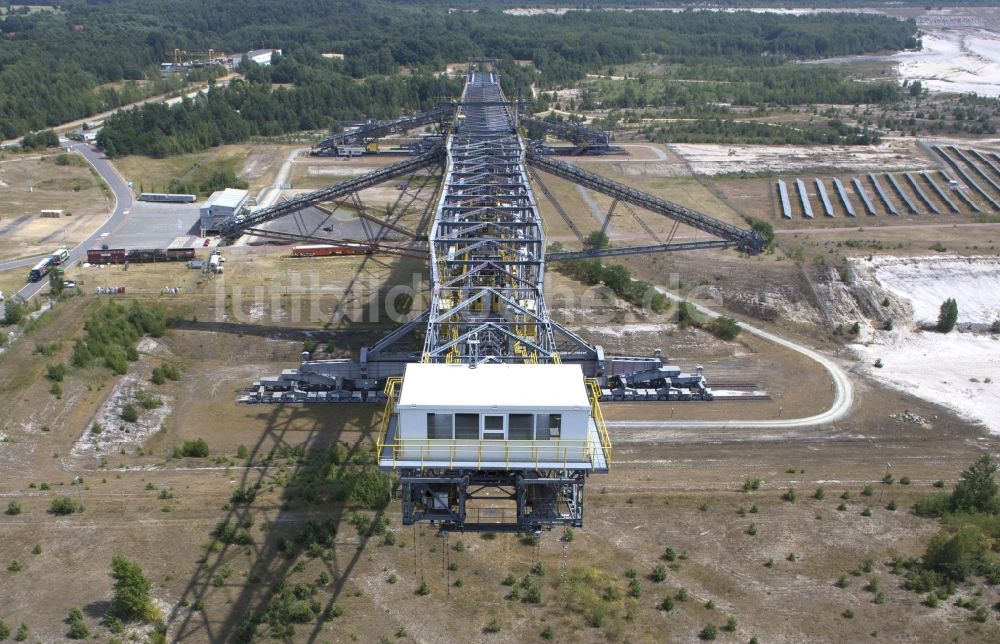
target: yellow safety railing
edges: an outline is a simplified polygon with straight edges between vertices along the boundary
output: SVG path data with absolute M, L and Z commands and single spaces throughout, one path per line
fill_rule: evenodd
M 596 425 L 601 446 L 608 466 L 611 464 L 611 444 L 607 429 L 599 403 L 601 392 L 599 383 L 596 379 L 588 378 L 586 382 L 590 395 L 592 418 L 593 416 Z
M 385 408 L 380 423 L 379 432 L 376 441 L 376 452 L 380 459 L 385 443 L 386 435 L 391 417 L 395 411 L 397 391 L 402 382 L 402 377 L 390 377 L 387 380 L 384 390 L 387 400 Z
M 421 468 L 432 462 L 436 467 L 447 461 L 450 468 L 457 463 L 475 463 L 478 469 L 485 463 L 493 465 L 502 462 L 508 469 L 511 464 L 522 465 L 532 464 L 538 467 L 543 463 L 549 466 L 554 463 L 566 468 L 583 463 L 594 464 L 594 445 L 589 439 L 557 440 L 510 440 L 401 438 L 397 437 L 390 445 L 393 449 L 393 467 L 400 459 L 408 462 L 419 461 Z

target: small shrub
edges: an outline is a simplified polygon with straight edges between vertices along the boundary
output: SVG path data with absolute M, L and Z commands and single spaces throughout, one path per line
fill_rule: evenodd
M 755 514 L 759 512 L 759 508 L 758 508 L 757 504 L 752 504 L 749 510 L 749 513 L 751 513 Z
M 873 364 L 874 367 L 880 369 L 884 367 L 884 364 L 881 358 L 877 358 Z
M 25 641 L 28 636 L 29 630 L 26 624 L 21 623 L 16 632 L 14 638 L 15 641 Z
M 950 501 L 950 497 L 947 493 L 941 492 L 925 495 L 918 498 L 914 505 L 914 511 L 918 516 L 928 518 L 939 517 L 946 513 L 949 509 Z
M 874 494 L 874 487 L 871 485 L 866 485 L 864 489 L 862 490 L 861 495 L 867 497 L 872 497 Z
M 13 516 L 19 515 L 21 512 L 21 507 L 18 501 L 9 501 L 5 514 Z
M 457 552 L 462 552 L 464 551 L 466 547 L 463 541 L 459 540 L 458 540 L 453 547 L 453 549 Z
M 506 586 L 513 586 L 517 583 L 516 579 L 513 575 L 509 573 L 501 583 Z
M 673 548 L 667 547 L 664 552 L 663 559 L 669 562 L 675 561 L 677 557 L 676 553 Z
M 717 636 L 717 627 L 712 623 L 707 623 L 699 633 L 699 638 L 706 641 L 715 640 Z
M 46 370 L 46 377 L 50 380 L 56 382 L 62 382 L 67 374 L 68 372 L 68 368 L 65 363 L 49 364 Z
M 668 596 L 665 596 L 658 606 L 659 609 L 668 612 L 674 609 L 674 599 Z
M 842 502 L 835 508 L 839 511 L 846 511 L 847 509 L 847 505 Z
M 180 450 L 181 456 L 186 457 L 203 458 L 209 456 L 209 450 L 206 440 L 199 438 L 192 441 L 185 441 Z
M 893 499 L 887 504 L 886 508 L 891 511 L 896 511 L 898 507 L 897 502 Z
M 866 517 L 870 517 L 872 515 L 871 510 L 869 507 L 865 507 L 862 512 L 861 515 Z
M 714 610 L 716 606 L 714 602 L 715 601 L 710 599 L 705 603 L 705 608 L 708 610 Z
M 785 558 L 790 562 L 795 562 L 797 559 L 796 553 L 792 552 Z
M 680 602 L 684 602 L 688 600 L 689 594 L 686 588 L 682 587 L 677 591 L 675 595 L 675 599 Z
M 485 633 L 496 633 L 500 632 L 502 627 L 501 623 L 497 617 L 493 617 L 487 625 L 483 629 Z
M 23 569 L 23 565 L 17 560 L 12 560 L 8 566 L 7 565 L 7 570 L 11 572 L 18 572 Z
M 841 575 L 835 583 L 835 586 L 842 589 L 846 589 L 849 585 L 849 581 L 846 575 Z
M 758 478 L 746 478 L 743 484 L 742 491 L 745 493 L 758 490 L 761 484 L 761 480 Z
M 388 578 L 387 577 L 387 582 L 390 584 L 394 584 L 396 583 L 398 579 L 396 574 L 390 574 Z
M 79 608 L 73 608 L 69 609 L 69 615 L 65 621 L 69 626 L 67 637 L 74 640 L 87 639 L 90 635 L 89 631 L 83 620 L 83 615 Z
M 900 478 L 899 483 L 902 485 L 909 485 L 911 484 L 911 480 L 909 476 L 904 476 Z
M 728 632 L 736 632 L 738 625 L 738 621 L 733 615 L 728 618 L 726 625 L 722 628 Z
M 842 494 L 840 498 L 844 500 L 848 500 L 851 499 L 852 495 L 850 491 L 849 490 L 845 490 Z
M 887 485 L 891 485 L 893 484 L 895 479 L 894 478 L 891 473 L 886 473 L 881 480 L 883 484 Z
M 752 536 L 756 536 L 758 532 L 757 524 L 751 523 L 749 527 L 748 527 L 746 531 L 748 535 Z
M 430 589 L 426 581 L 422 580 L 416 592 L 417 596 L 425 596 L 430 594 Z
M 657 564 L 653 569 L 649 579 L 657 583 L 661 583 L 666 580 L 667 576 L 667 571 L 665 567 L 661 564 Z
M 10 635 L 10 627 L 2 620 L 0 620 L 0 641 L 6 640 Z
M 938 480 L 933 483 L 933 487 L 938 488 L 943 488 L 945 484 L 943 480 Z
M 853 610 L 848 608 L 843 611 L 842 616 L 847 619 L 853 619 L 854 615 L 854 614 Z
M 545 572 L 544 566 L 541 561 L 537 561 L 531 566 L 530 571 L 533 574 L 537 576 L 544 576 Z
M 781 496 L 782 500 L 789 502 L 794 502 L 796 499 L 796 494 L 794 488 L 790 488 L 788 491 Z
M 875 567 L 875 563 L 874 559 L 869 558 L 862 562 L 861 567 L 860 565 L 860 570 L 865 573 L 869 573 L 873 572 Z
M 540 635 L 543 639 L 548 641 L 554 639 L 554 631 L 551 626 L 547 626 L 541 631 Z
M 774 562 L 773 558 L 769 558 L 764 564 L 764 566 L 768 568 L 772 568 L 774 566 Z
M 817 488 L 812 497 L 818 500 L 823 500 L 825 497 L 825 491 L 822 487 L 818 487 L 820 488 Z
M 48 512 L 55 515 L 65 515 L 72 514 L 78 511 L 79 509 L 76 503 L 70 497 L 57 497 L 52 499 Z
M 125 421 L 130 423 L 134 423 L 138 421 L 138 413 L 135 407 L 130 403 L 124 405 L 120 414 L 121 419 Z

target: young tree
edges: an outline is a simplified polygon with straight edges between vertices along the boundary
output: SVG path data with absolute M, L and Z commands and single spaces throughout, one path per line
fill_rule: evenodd
M 954 329 L 958 315 L 957 301 L 953 298 L 948 298 L 942 304 L 940 308 L 936 329 L 942 333 L 947 333 Z
M 1000 512 L 1000 499 L 998 499 L 998 486 L 994 476 L 998 468 L 989 455 L 983 455 L 979 460 L 962 473 L 961 479 L 956 485 L 950 499 L 950 507 L 952 511 L 979 512 L 994 514 Z
M 137 564 L 117 554 L 112 560 L 110 576 L 114 579 L 114 594 L 109 611 L 110 615 L 124 621 L 142 620 L 148 622 L 155 620 L 158 616 L 158 612 L 149 595 L 151 584 Z

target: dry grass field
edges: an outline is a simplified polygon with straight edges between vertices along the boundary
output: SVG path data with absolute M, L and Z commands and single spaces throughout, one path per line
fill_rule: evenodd
M 0 358 L 0 387 L 7 402 L 0 446 L 0 496 L 21 503 L 21 515 L 0 517 L 0 560 L 22 563 L 3 586 L 0 619 L 29 625 L 33 640 L 61 639 L 67 607 L 80 606 L 91 629 L 107 637 L 100 620 L 110 598 L 109 561 L 118 552 L 138 561 L 153 582 L 153 592 L 168 622 L 171 641 L 232 641 L 246 616 L 266 612 L 274 583 L 317 583 L 315 598 L 331 618 L 296 625 L 292 641 L 370 641 L 383 637 L 405 641 L 539 641 L 547 628 L 556 641 L 694 641 L 705 624 L 736 619 L 736 634 L 722 634 L 723 641 L 846 641 L 868 639 L 986 641 L 999 635 L 995 621 L 975 625 L 962 608 L 926 608 L 885 565 L 893 555 L 918 556 L 936 525 L 907 511 L 913 500 L 939 478 L 949 481 L 996 440 L 930 404 L 859 381 L 860 403 L 850 418 L 831 427 L 781 432 L 616 430 L 614 470 L 589 481 L 585 527 L 567 544 L 558 533 L 544 534 L 537 548 L 509 535 L 453 534 L 444 539 L 429 528 L 402 528 L 395 501 L 386 508 L 387 532 L 363 533 L 351 522 L 367 512 L 326 498 L 322 490 L 347 472 L 335 466 L 317 479 L 317 458 L 337 443 L 367 451 L 379 410 L 369 406 L 238 406 L 233 399 L 251 379 L 293 364 L 301 342 L 245 332 L 239 325 L 189 323 L 159 339 L 140 343 L 141 356 L 128 370 L 142 383 L 159 363 L 177 365 L 181 381 L 140 385 L 169 406 L 163 423 L 145 440 L 110 442 L 100 451 L 80 449 L 98 407 L 115 396 L 121 380 L 98 366 L 69 373 L 59 399 L 49 394 L 44 364 L 65 358 L 86 310 L 96 305 L 96 295 L 66 300 Z M 808 384 L 799 368 L 770 353 L 775 389 L 822 390 L 822 383 Z M 295 540 L 310 520 L 336 530 L 331 544 L 312 553 Z M 241 545 L 213 541 L 212 531 L 224 519 L 247 526 L 251 542 Z M 183 298 L 173 304 L 187 321 L 213 317 L 211 299 Z M 175 445 L 203 437 L 211 447 L 208 459 L 173 459 Z M 513 588 L 502 584 L 508 575 L 540 589 L 540 605 L 510 598 Z M 661 406 L 607 404 L 608 419 L 641 418 Z M 80 500 L 86 511 L 64 518 L 45 512 L 57 495 Z M 962 586 L 958 592 L 989 606 L 1000 598 L 992 587 Z M 291 493 L 302 480 L 318 486 L 320 502 L 310 503 Z M 910 486 L 878 484 L 888 460 Z M 230 503 L 233 489 L 259 486 L 251 504 Z M 700 417 L 708 407 L 678 404 L 675 418 Z M 893 419 L 904 410 L 929 420 L 927 427 Z M 36 346 L 63 340 L 54 357 L 39 356 Z M 668 612 L 657 609 L 665 596 L 687 595 Z M 759 491 L 740 492 L 746 478 L 762 479 Z M 740 338 L 739 351 L 765 351 Z M 667 579 L 655 582 L 653 568 L 664 565 Z M 795 503 L 779 498 L 791 487 L 798 493 Z M 883 595 L 863 590 L 873 577 Z M 638 590 L 629 591 L 629 570 L 635 570 Z M 842 574 L 851 582 L 844 590 L 833 585 Z M 495 617 L 500 633 L 483 631 Z M 122 279 L 145 279 L 132 268 Z M 668 546 L 678 555 L 671 562 L 663 558 Z M 751 413 L 731 405 L 729 416 Z M 108 426 L 102 434 L 128 436 Z M 423 579 L 430 594 L 418 594 Z
M 49 253 L 61 246 L 69 247 L 83 240 L 110 213 L 111 201 L 95 171 L 81 158 L 75 155 L 18 156 L 12 154 L 0 163 L 0 261 Z M 43 210 L 64 210 L 64 216 L 60 218 L 42 218 L 39 211 Z M 63 156 L 69 161 L 68 165 L 58 165 L 55 161 L 58 156 Z

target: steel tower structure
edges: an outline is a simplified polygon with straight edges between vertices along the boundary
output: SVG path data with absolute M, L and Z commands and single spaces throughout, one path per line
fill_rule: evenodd
M 446 145 L 447 159 L 443 189 L 429 236 L 432 293 L 422 361 L 471 363 L 558 361 L 558 351 L 542 293 L 545 263 L 545 240 L 541 220 L 524 165 L 525 149 L 512 115 L 504 101 L 496 74 L 489 71 L 472 71 L 452 131 Z
M 380 466 L 400 473 L 404 524 L 425 520 L 438 522 L 450 529 L 498 529 L 533 530 L 556 525 L 582 525 L 584 479 L 592 471 L 608 471 L 610 446 L 600 413 L 597 386 L 586 387 L 580 366 L 560 366 L 560 353 L 544 302 L 545 235 L 525 167 L 525 145 L 518 133 L 516 120 L 504 98 L 495 71 L 469 71 L 466 87 L 446 144 L 446 164 L 441 197 L 428 235 L 432 291 L 421 363 L 463 365 L 481 372 L 458 377 L 476 378 L 491 365 L 537 365 L 516 371 L 502 371 L 500 380 L 490 379 L 491 387 L 516 391 L 527 384 L 518 379 L 532 376 L 557 377 L 563 374 L 589 397 L 588 424 L 594 431 L 582 440 L 550 440 L 546 430 L 545 440 L 508 441 L 501 453 L 485 431 L 474 440 L 408 440 L 401 438 L 403 415 L 395 408 L 414 379 L 425 377 L 407 370 L 402 379 L 390 379 L 386 389 L 388 401 L 378 441 Z M 487 499 L 490 505 L 502 500 L 516 509 L 510 516 L 482 515 L 474 503 Z M 495 392 L 480 392 L 483 398 L 461 401 L 496 409 Z M 443 380 L 457 372 L 444 370 Z M 418 426 L 423 415 L 415 415 Z

